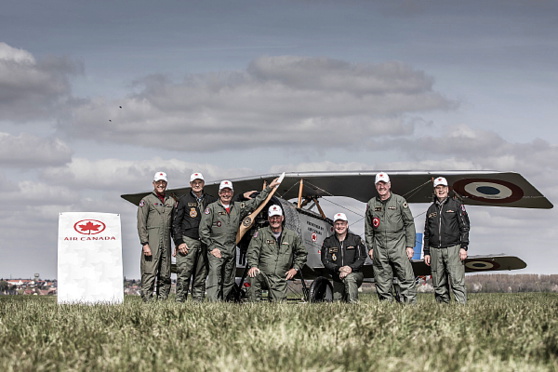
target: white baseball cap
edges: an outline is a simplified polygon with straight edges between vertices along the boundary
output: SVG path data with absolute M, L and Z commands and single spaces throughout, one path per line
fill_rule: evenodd
M 384 172 L 379 172 L 375 177 L 375 184 L 377 184 L 379 182 L 384 182 L 386 183 L 390 182 L 390 179 L 388 174 Z
M 162 180 L 166 182 L 168 182 L 167 175 L 165 172 L 156 172 L 154 176 L 153 181 L 156 182 Z
M 433 187 L 437 187 L 439 185 L 448 186 L 448 182 L 447 182 L 446 178 L 442 177 L 437 177 L 434 181 L 433 183 Z
M 219 191 L 220 191 L 225 188 L 229 188 L 229 189 L 233 190 L 233 185 L 231 181 L 227 180 L 222 180 L 219 187 Z
M 348 222 L 347 216 L 343 213 L 336 213 L 334 216 L 333 221 L 335 222 L 339 220 L 346 221 Z
M 190 177 L 190 182 L 192 182 L 198 179 L 202 181 L 204 181 L 204 177 L 203 177 L 202 173 L 192 173 Z
M 268 213 L 268 217 L 277 216 L 282 216 L 283 214 L 282 208 L 278 205 L 273 205 L 269 208 Z

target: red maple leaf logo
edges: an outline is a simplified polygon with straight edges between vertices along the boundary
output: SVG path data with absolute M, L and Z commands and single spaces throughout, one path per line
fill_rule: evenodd
M 107 227 L 105 223 L 99 220 L 91 219 L 86 219 L 78 221 L 74 225 L 74 230 L 79 233 L 85 235 L 91 235 L 98 234 L 104 231 Z
M 100 224 L 95 224 L 90 221 L 83 225 L 78 225 L 81 231 L 86 232 L 88 232 L 88 234 L 95 233 L 102 227 Z

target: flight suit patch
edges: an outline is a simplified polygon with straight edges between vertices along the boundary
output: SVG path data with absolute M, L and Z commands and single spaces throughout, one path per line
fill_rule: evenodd
M 455 211 L 450 209 L 445 212 L 447 213 L 455 213 Z
M 266 240 L 266 244 L 273 244 L 276 242 L 274 240 L 268 239 Z
M 139 204 L 139 207 L 143 207 L 145 204 L 144 200 L 141 200 Z
M 350 246 L 346 247 L 346 250 L 354 250 L 355 248 L 355 246 Z
M 382 211 L 382 207 L 375 207 L 374 210 L 376 212 L 381 212 Z
M 213 226 L 217 227 L 221 227 L 222 226 L 222 222 L 221 221 L 217 221 L 213 223 Z
M 337 258 L 336 254 L 332 254 L 332 261 L 336 261 L 337 259 Z
M 189 206 L 187 207 L 196 207 L 197 205 L 197 203 L 188 202 L 190 203 L 186 204 Z
M 402 206 L 404 207 L 402 208 L 408 208 L 408 203 L 406 202 L 404 202 Z
M 226 212 L 220 211 L 219 210 L 218 215 L 223 215 L 223 216 L 227 214 Z
M 194 218 L 198 216 L 196 215 L 198 215 L 196 210 L 195 208 L 191 208 L 190 210 L 190 214 L 189 214 L 191 218 Z
M 334 253 L 338 252 L 338 248 L 334 247 L 333 248 L 329 248 L 329 253 Z
M 374 217 L 372 221 L 372 223 L 373 227 L 378 228 L 380 225 L 380 218 L 376 217 Z
M 396 210 L 396 207 L 394 206 L 389 206 L 388 209 L 391 210 Z
M 204 214 L 209 215 L 210 214 L 210 210 L 208 206 L 204 211 Z
M 430 213 L 428 216 L 428 218 L 435 218 L 437 216 L 437 212 L 432 212 L 434 213 Z

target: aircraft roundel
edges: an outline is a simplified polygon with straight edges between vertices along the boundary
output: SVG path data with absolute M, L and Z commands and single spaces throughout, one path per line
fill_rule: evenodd
M 378 228 L 380 224 L 380 219 L 378 217 L 374 217 L 372 221 L 372 225 L 376 228 Z
M 518 186 L 510 182 L 501 180 L 485 179 L 464 179 L 456 182 L 453 185 L 454 190 L 459 194 L 470 198 L 477 201 L 484 202 L 503 204 L 516 202 L 524 196 L 523 190 Z
M 476 271 L 489 270 L 495 270 L 499 268 L 500 266 L 498 263 L 487 260 L 472 260 L 467 262 L 466 261 L 465 265 L 468 269 Z

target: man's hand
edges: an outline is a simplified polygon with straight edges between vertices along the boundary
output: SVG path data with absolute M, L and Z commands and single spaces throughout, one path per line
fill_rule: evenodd
M 339 269 L 339 278 L 342 279 L 349 275 L 351 272 L 352 274 L 352 268 L 349 266 L 344 266 Z
M 275 178 L 269 185 L 269 187 L 273 188 L 279 185 L 280 183 L 278 181 L 279 178 Z
M 220 249 L 216 248 L 214 248 L 214 249 L 210 251 L 210 254 L 217 258 L 222 258 L 221 252 Z
M 414 249 L 411 247 L 407 247 L 406 250 L 406 254 L 409 260 L 412 259 L 412 258 L 414 254 Z
M 293 268 L 289 270 L 285 273 L 286 277 L 286 280 L 290 280 L 291 279 L 297 274 L 297 270 Z
M 181 243 L 177 248 L 178 252 L 184 255 L 188 254 L 189 248 L 186 243 Z
M 151 252 L 149 244 L 145 244 L 142 248 L 143 255 L 148 257 L 151 256 L 152 256 L 152 252 Z
M 427 266 L 430 266 L 431 264 L 431 256 L 429 255 L 425 255 L 424 257 L 424 261 Z
M 459 254 L 461 261 L 465 261 L 463 260 L 467 259 L 468 255 L 468 251 L 463 248 L 461 248 L 459 252 Z
M 256 277 L 260 272 L 260 270 L 256 267 L 252 267 L 248 272 L 248 276 L 252 278 Z
M 368 252 L 368 254 L 371 260 L 373 260 L 373 249 L 370 249 Z

